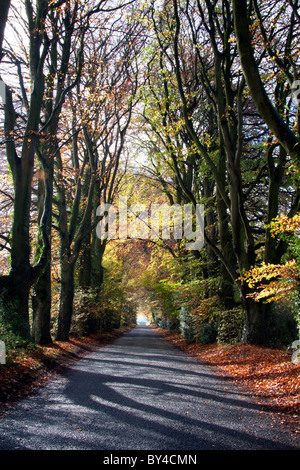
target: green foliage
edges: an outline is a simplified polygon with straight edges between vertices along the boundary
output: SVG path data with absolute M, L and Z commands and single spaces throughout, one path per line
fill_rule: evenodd
M 202 344 L 210 344 L 215 342 L 217 337 L 218 331 L 216 327 L 213 323 L 208 322 L 204 322 L 197 333 L 197 342 L 201 343 Z
M 220 344 L 235 344 L 241 341 L 242 337 L 244 322 L 244 316 L 241 308 L 235 308 L 235 309 L 224 311 L 220 313 L 219 317 L 219 321 L 217 335 L 217 342 Z
M 204 344 L 212 343 L 216 340 L 218 323 L 218 316 L 220 308 L 217 296 L 213 296 L 211 297 L 199 299 L 197 305 L 193 309 L 191 313 L 193 320 L 194 329 L 195 333 L 195 341 Z
M 181 283 L 179 279 L 180 274 L 178 268 L 178 263 L 171 257 L 169 253 L 162 251 L 158 252 L 154 251 L 150 261 L 144 269 L 139 279 L 140 286 L 147 292 L 153 322 L 158 326 L 170 330 L 177 330 L 179 326 L 179 322 L 178 317 L 181 306 L 180 301 L 180 289 Z
M 91 334 L 100 334 L 112 331 L 122 326 L 135 323 L 136 311 L 134 303 L 128 300 L 122 280 L 122 268 L 121 264 L 109 258 L 104 261 L 104 281 L 99 289 L 91 288 L 77 289 L 74 302 L 74 313 L 72 321 L 71 333 L 75 335 L 84 336 Z
M 180 330 L 181 336 L 185 339 L 187 343 L 191 343 L 194 342 L 195 338 L 195 331 L 193 321 L 193 319 L 187 307 L 183 306 L 180 311 L 179 318 Z
M 177 330 L 188 343 L 197 342 L 204 344 L 212 343 L 216 341 L 221 342 L 234 343 L 241 340 L 244 320 L 241 308 L 225 311 L 217 297 L 219 278 L 202 279 L 200 272 L 201 261 L 192 259 L 186 256 L 179 259 L 164 258 L 163 266 L 154 258 L 143 273 L 142 281 L 152 297 L 152 314 L 154 323 L 159 327 L 170 330 Z
M 290 345 L 293 341 L 297 339 L 298 335 L 297 321 L 293 312 L 289 304 L 281 302 L 273 304 L 271 309 L 270 316 L 268 323 L 268 329 L 270 337 L 270 341 L 273 346 L 284 347 Z
M 78 336 L 88 336 L 93 331 L 93 327 L 96 321 L 97 301 L 97 293 L 95 289 L 89 288 L 81 289 L 77 288 L 74 298 L 74 312 L 72 320 L 71 330 L 71 334 Z
M 13 350 L 13 349 L 26 347 L 31 344 L 31 339 L 27 333 L 27 323 L 23 321 L 17 311 L 13 302 L 4 304 L 1 298 L 0 303 L 0 340 L 4 341 L 7 350 Z M 22 329 L 22 322 L 24 325 Z
M 210 323 L 203 323 L 202 327 L 200 329 L 198 336 L 198 342 L 204 344 L 210 344 L 215 342 L 218 334 L 218 332 L 214 324 Z

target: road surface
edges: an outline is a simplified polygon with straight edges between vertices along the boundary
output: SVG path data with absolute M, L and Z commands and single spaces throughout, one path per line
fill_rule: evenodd
M 300 450 L 300 443 L 267 413 L 262 413 L 260 407 L 238 388 L 215 374 L 210 367 L 203 366 L 190 357 L 175 348 L 149 327 L 137 327 L 113 343 L 87 355 L 63 373 L 55 375 L 39 392 L 22 400 L 0 418 L 0 450 L 7 450 L 141 450 L 150 451 L 235 450 Z

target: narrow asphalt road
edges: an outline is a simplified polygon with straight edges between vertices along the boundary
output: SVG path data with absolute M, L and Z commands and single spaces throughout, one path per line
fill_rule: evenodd
M 57 375 L 35 394 L 21 401 L 0 418 L 0 450 L 147 450 L 179 450 L 300 450 L 300 441 L 296 440 L 266 413 L 261 413 L 261 409 L 232 384 L 214 374 L 211 368 L 202 365 L 172 346 L 149 327 L 136 327 L 117 341 L 86 356 L 62 374 Z

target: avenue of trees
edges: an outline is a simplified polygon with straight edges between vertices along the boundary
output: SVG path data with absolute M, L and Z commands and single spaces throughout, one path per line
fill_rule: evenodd
M 162 1 L 102 0 L 85 3 L 75 0 L 21 0 L 0 2 L 0 76 L 2 87 L 0 162 L 1 166 L 0 211 L 1 216 L 0 337 L 21 343 L 28 340 L 41 344 L 68 339 L 73 327 L 87 334 L 134 322 L 136 310 L 142 302 L 147 305 L 149 318 L 158 325 L 178 330 L 190 341 L 243 341 L 251 344 L 290 343 L 297 338 L 299 322 L 298 305 L 300 200 L 299 171 L 300 92 L 296 92 L 300 77 L 300 21 L 298 0 L 166 0 Z M 98 209 L 101 204 L 117 204 L 122 195 L 131 204 L 181 206 L 204 207 L 204 247 L 198 250 L 187 250 L 185 240 L 174 237 L 153 239 L 141 235 L 134 240 L 109 240 L 96 235 L 101 218 Z

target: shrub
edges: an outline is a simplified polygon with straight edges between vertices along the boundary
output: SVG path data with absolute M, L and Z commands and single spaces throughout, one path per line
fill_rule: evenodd
M 217 337 L 217 342 L 220 344 L 235 344 L 241 341 L 242 337 L 243 330 L 244 324 L 244 316 L 241 308 L 239 307 L 233 309 L 221 312 L 219 316 L 219 321 Z
M 124 286 L 122 280 L 122 268 L 118 263 L 109 259 L 105 261 L 104 277 L 103 282 L 100 288 L 80 288 L 76 290 L 74 298 L 74 310 L 71 328 L 71 334 L 79 336 L 86 336 L 90 334 L 100 334 L 112 331 L 124 325 L 128 325 L 134 323 L 136 315 L 136 307 L 133 301 L 127 298 Z
M 201 327 L 199 333 L 197 333 L 196 338 L 197 338 L 197 342 L 199 342 L 202 344 L 207 344 L 214 343 L 216 340 L 218 331 L 216 326 L 213 324 L 208 322 L 204 322 Z
M 94 333 L 96 330 L 96 314 L 97 310 L 96 306 L 97 302 L 97 295 L 95 290 L 91 288 L 87 288 L 83 289 L 77 289 L 75 293 L 74 300 L 74 312 L 72 318 L 71 328 L 70 333 L 76 336 L 87 336 L 91 333 Z
M 193 309 L 191 313 L 193 320 L 194 331 L 194 335 L 195 341 L 203 344 L 207 344 L 212 343 L 216 340 L 217 330 L 217 324 L 219 308 L 218 300 L 216 296 L 204 299 L 202 299 L 197 307 Z
M 179 327 L 181 336 L 185 339 L 187 343 L 192 343 L 195 339 L 195 331 L 193 321 L 193 319 L 187 307 L 181 307 L 180 313 L 179 316 Z
M 270 343 L 274 346 L 287 346 L 291 343 L 298 338 L 298 328 L 297 321 L 293 312 L 288 303 L 279 302 L 272 305 L 269 321 L 268 328 L 270 339 Z
M 27 346 L 32 343 L 31 339 L 28 335 L 27 330 L 27 323 L 23 321 L 24 325 L 24 333 L 22 334 L 22 320 L 19 315 L 15 308 L 13 303 L 3 305 L 2 299 L 0 301 L 0 339 L 5 343 L 7 351 L 17 348 L 22 348 Z M 21 334 L 15 332 L 21 332 Z

